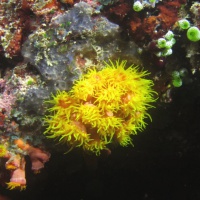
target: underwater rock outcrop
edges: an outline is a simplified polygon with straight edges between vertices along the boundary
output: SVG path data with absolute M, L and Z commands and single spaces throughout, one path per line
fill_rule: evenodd
M 126 42 L 121 39 L 119 26 L 108 21 L 108 19 L 102 16 L 98 15 L 98 11 L 93 8 L 89 5 L 83 2 L 81 2 L 74 5 L 74 7 L 70 10 L 53 18 L 50 24 L 39 28 L 32 34 L 29 37 L 23 46 L 22 54 L 29 62 L 37 68 L 48 85 L 54 88 L 54 89 L 69 90 L 74 80 L 88 68 L 103 62 L 105 60 L 118 58 L 119 56 L 128 59 L 131 63 L 134 59 L 134 64 L 140 61 L 135 57 L 136 53 L 136 45 L 132 42 Z

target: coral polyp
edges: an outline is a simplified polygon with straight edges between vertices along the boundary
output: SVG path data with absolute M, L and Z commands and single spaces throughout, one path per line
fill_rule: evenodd
M 100 154 L 102 150 L 107 149 L 110 143 L 117 143 L 123 146 L 127 146 L 133 143 L 131 136 L 137 134 L 138 131 L 142 131 L 146 126 L 145 118 L 151 118 L 147 111 L 149 108 L 154 107 L 150 104 L 155 101 L 154 95 L 157 94 L 152 90 L 153 81 L 143 78 L 149 74 L 147 71 L 140 71 L 137 66 L 133 66 L 126 67 L 126 61 L 119 61 L 113 62 L 111 61 L 105 64 L 105 66 L 100 72 L 95 69 L 91 69 L 77 81 L 76 81 L 70 92 L 62 91 L 57 91 L 57 94 L 51 96 L 53 98 L 47 101 L 52 106 L 48 109 L 48 113 L 44 119 L 46 123 L 47 128 L 44 134 L 51 138 L 57 138 L 61 141 L 65 141 L 70 147 L 81 147 L 86 151 L 93 152 L 98 155 Z
M 15 189 L 19 189 L 21 191 L 26 189 L 26 185 L 21 185 L 20 183 L 10 182 L 8 183 L 7 184 L 7 189 L 11 190 Z

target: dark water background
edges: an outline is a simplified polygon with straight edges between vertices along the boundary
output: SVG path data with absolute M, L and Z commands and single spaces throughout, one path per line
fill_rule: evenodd
M 1 188 L 1 195 L 0 200 L 33 200 L 52 199 L 81 200 L 96 199 L 143 200 L 200 200 L 200 79 L 197 77 L 192 84 L 173 90 L 173 101 L 168 104 L 157 102 L 156 108 L 150 111 L 154 121 L 148 125 L 145 131 L 133 137 L 134 148 L 113 147 L 111 155 L 103 155 L 99 157 L 84 155 L 78 150 L 74 150 L 65 155 L 55 150 L 52 154 L 50 161 L 44 165 L 45 167 L 40 174 L 34 174 L 30 169 L 30 162 L 27 157 L 27 164 L 26 168 L 28 185 L 26 191 L 11 191 Z

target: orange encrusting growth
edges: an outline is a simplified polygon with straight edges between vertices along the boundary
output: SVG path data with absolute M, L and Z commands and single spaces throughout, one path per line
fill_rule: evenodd
M 17 147 L 22 150 L 28 154 L 31 160 L 32 165 L 32 169 L 35 173 L 39 173 L 42 168 L 43 168 L 45 163 L 49 160 L 50 156 L 50 154 L 38 148 L 32 146 L 23 141 L 20 137 L 18 140 L 17 138 L 14 142 Z
M 80 80 L 76 81 L 70 92 L 58 91 L 56 95 L 52 95 L 52 99 L 47 101 L 52 107 L 48 109 L 49 113 L 44 119 L 47 126 L 45 133 L 49 138 L 59 138 L 60 141 L 66 141 L 70 147 L 81 147 L 87 151 L 91 151 L 99 155 L 102 149 L 107 149 L 109 143 L 116 142 L 123 146 L 126 146 L 132 143 L 131 135 L 135 135 L 139 131 L 143 130 L 147 124 L 143 120 L 148 117 L 151 119 L 150 115 L 146 111 L 153 106 L 149 105 L 155 101 L 154 94 L 156 93 L 152 90 L 153 82 L 150 80 L 144 79 L 143 76 L 149 75 L 147 71 L 139 72 L 138 67 L 131 66 L 126 69 L 126 61 L 118 62 L 120 61 L 113 62 L 109 61 L 103 70 L 99 71 L 92 69 L 86 74 L 82 76 Z

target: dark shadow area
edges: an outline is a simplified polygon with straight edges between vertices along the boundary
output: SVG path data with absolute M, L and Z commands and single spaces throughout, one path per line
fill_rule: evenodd
M 107 156 L 104 155 L 97 157 L 82 154 L 81 150 L 74 150 L 67 154 L 63 154 L 55 150 L 52 155 L 50 160 L 40 174 L 35 174 L 30 170 L 30 162 L 27 157 L 27 179 L 28 185 L 26 191 L 11 191 L 1 188 L 2 200 L 41 200 L 46 199 L 87 200 L 97 200 L 107 199 L 132 200 L 196 200 L 200 199 L 200 104 L 200 85 L 198 80 L 188 86 L 183 86 L 174 91 L 173 98 L 173 102 L 169 104 L 162 104 L 157 102 L 156 109 L 151 110 L 151 115 L 154 121 L 148 125 L 145 131 L 133 137 L 133 142 L 135 146 L 126 148 L 118 147 L 113 147 L 111 155 Z

